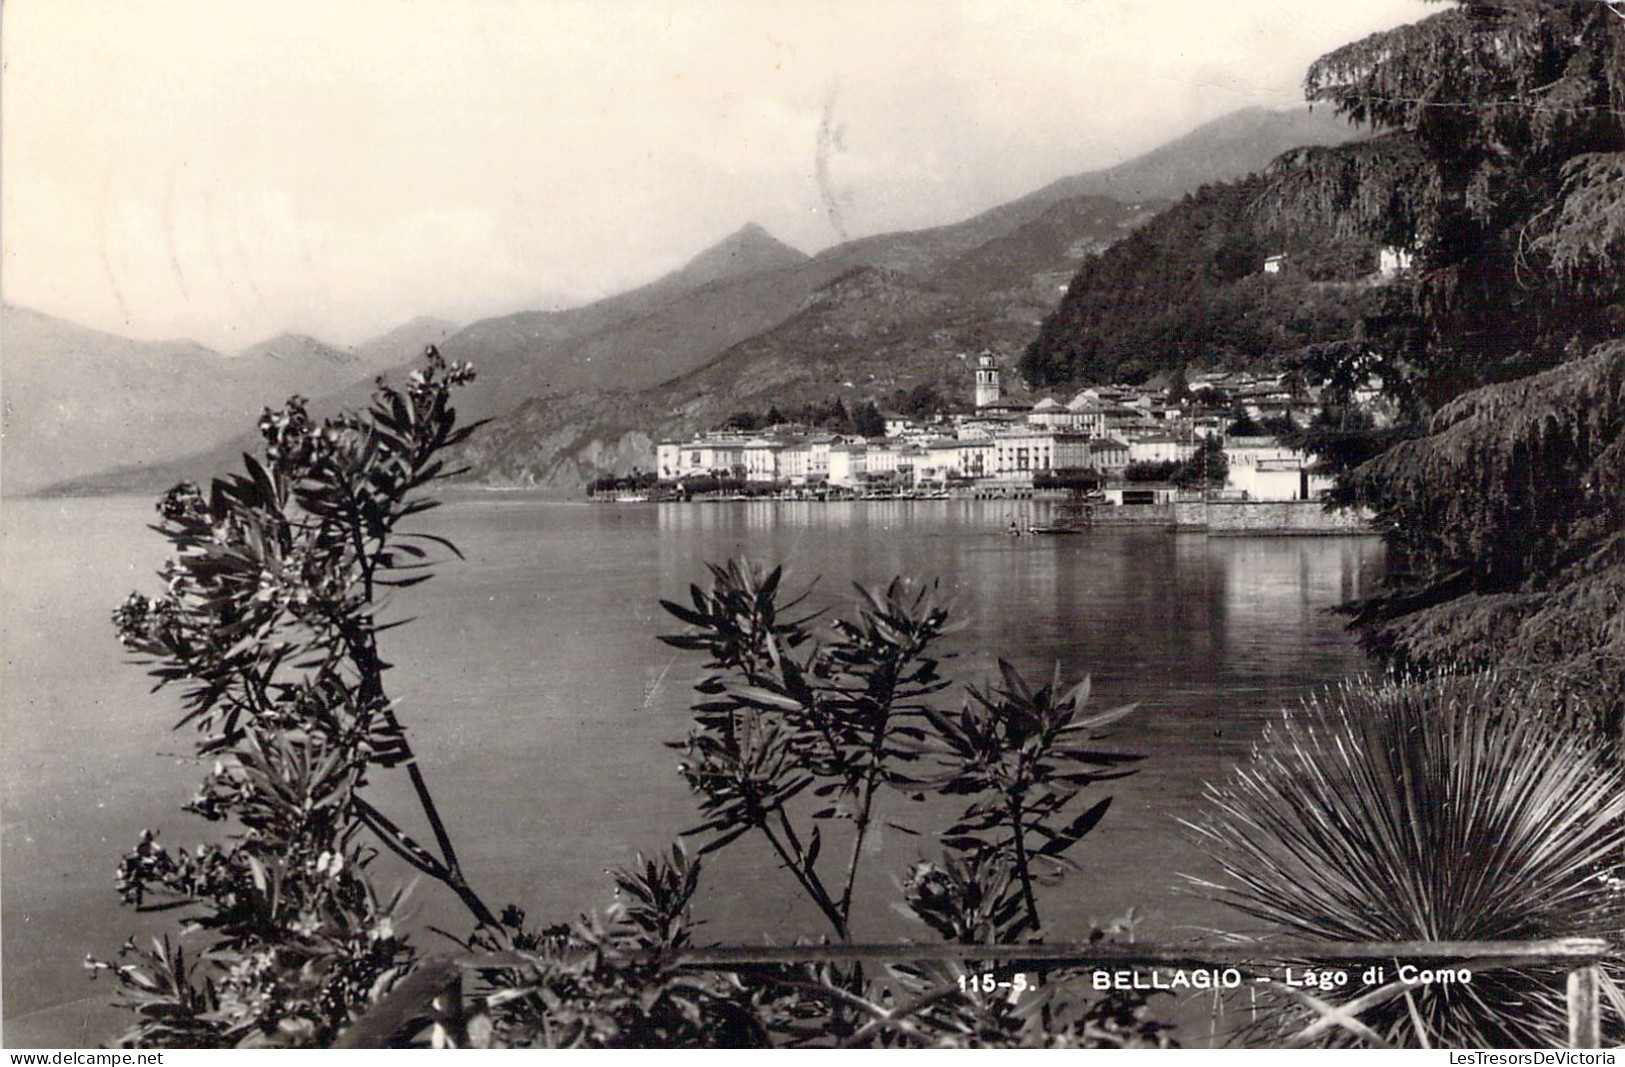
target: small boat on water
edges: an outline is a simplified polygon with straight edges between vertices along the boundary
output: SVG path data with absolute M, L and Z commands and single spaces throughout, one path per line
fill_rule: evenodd
M 617 495 L 614 499 L 616 503 L 641 503 L 649 501 L 649 497 L 645 494 L 640 494 L 633 493 Z
M 1073 535 L 1083 532 L 1080 525 L 1072 522 L 1035 522 L 1025 507 L 1019 516 L 1012 516 L 1006 531 L 1009 536 L 1050 536 Z

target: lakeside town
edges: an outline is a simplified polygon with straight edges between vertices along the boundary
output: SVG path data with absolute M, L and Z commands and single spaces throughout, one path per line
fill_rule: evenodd
M 1285 439 L 1311 425 L 1324 411 L 1330 387 L 1305 382 L 1301 374 L 1215 371 L 1195 375 L 1178 390 L 1126 385 L 1087 387 L 1065 400 L 1047 395 L 1029 404 L 1004 396 L 998 358 L 987 352 L 964 358 L 974 375 L 974 407 L 922 417 L 883 411 L 881 435 L 821 431 L 793 422 L 777 422 L 753 431 L 730 427 L 657 443 L 655 471 L 596 482 L 590 487 L 595 499 L 625 502 L 772 497 L 797 500 L 982 497 L 1061 497 L 1119 506 L 1165 505 L 1184 500 L 1239 502 L 1317 502 L 1332 485 L 1311 456 Z M 1375 378 L 1339 395 L 1338 405 L 1377 425 L 1390 419 Z M 1204 451 L 1223 457 L 1196 468 Z
M 768 1049 L 1421 1048 L 1459 1062 L 1612 1063 L 1625 1031 L 1625 0 L 983 4 L 455 3 L 84 5 L 13 4 L 6 55 L 0 672 L 0 1043 L 22 1062 L 163 1062 L 162 1049 Z

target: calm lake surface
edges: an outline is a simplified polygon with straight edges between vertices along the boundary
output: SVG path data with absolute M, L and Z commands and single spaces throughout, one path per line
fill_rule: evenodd
M 1137 774 L 1106 789 L 1117 799 L 1102 825 L 1070 854 L 1085 868 L 1040 898 L 1054 936 L 1080 935 L 1136 906 L 1142 937 L 1180 938 L 1246 923 L 1182 889 L 1179 874 L 1211 873 L 1176 821 L 1200 811 L 1202 782 L 1224 776 L 1281 709 L 1366 665 L 1330 606 L 1368 590 L 1381 573 L 1382 546 L 1373 538 L 1219 538 L 1157 531 L 1099 530 L 1068 538 L 1010 538 L 1001 531 L 1018 512 L 1042 521 L 1045 506 L 963 501 L 589 506 L 494 493 L 461 495 L 418 527 L 451 536 L 468 556 L 388 608 L 418 621 L 392 632 L 385 652 L 398 667 L 389 680 L 470 877 L 492 903 L 520 902 L 535 920 L 560 921 L 609 902 L 608 868 L 665 845 L 692 823 L 695 808 L 663 742 L 684 738 L 695 663 L 654 640 L 674 628 L 656 601 L 683 598 L 705 563 L 741 554 L 789 565 L 793 580 L 820 578 L 814 602 L 841 603 L 854 582 L 882 583 L 898 572 L 937 579 L 969 627 L 950 638 L 949 675 L 983 681 L 1001 653 L 1031 677 L 1060 661 L 1068 678 L 1092 673 L 1096 708 L 1141 701 L 1110 743 L 1146 757 Z M 79 963 L 87 952 L 110 957 L 129 934 L 171 928 L 174 916 L 143 917 L 118 907 L 113 867 L 144 827 L 159 827 L 172 847 L 192 844 L 218 829 L 180 811 L 201 773 L 188 758 L 190 736 L 170 733 L 179 705 L 123 660 L 107 615 L 131 588 L 155 593 L 163 551 L 146 498 L 5 502 L 0 709 L 5 1044 L 12 1046 L 103 1043 L 123 1028 L 122 1015 L 107 1008 L 112 984 L 87 980 Z M 715 940 L 822 933 L 819 918 L 750 837 L 710 861 L 696 909 Z M 939 809 L 894 810 L 928 836 L 881 838 L 859 895 L 873 906 L 854 917 L 858 937 L 930 936 L 892 912 L 895 877 L 917 858 L 935 857 Z M 456 903 L 434 885 L 421 884 L 407 901 L 412 924 L 467 928 Z M 408 811 L 406 783 L 380 783 L 385 810 Z

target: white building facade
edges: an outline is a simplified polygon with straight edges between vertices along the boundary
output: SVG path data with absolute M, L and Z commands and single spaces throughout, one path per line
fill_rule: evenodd
M 1225 441 L 1224 448 L 1229 464 L 1225 488 L 1241 495 L 1243 499 L 1265 501 L 1314 500 L 1331 488 L 1333 479 L 1311 472 L 1312 458 L 1282 444 L 1275 437 L 1231 437 Z

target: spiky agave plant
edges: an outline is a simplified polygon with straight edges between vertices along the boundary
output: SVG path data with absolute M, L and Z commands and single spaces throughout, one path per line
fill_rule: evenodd
M 1224 784 L 1207 786 L 1210 812 L 1190 825 L 1224 872 L 1217 882 L 1191 879 L 1204 891 L 1286 933 L 1318 939 L 1361 941 L 1517 940 L 1614 935 L 1625 911 L 1610 875 L 1625 847 L 1625 778 L 1594 735 L 1573 729 L 1547 690 L 1485 674 L 1443 674 L 1418 681 L 1355 679 L 1270 727 L 1252 755 Z M 1566 1022 L 1560 971 L 1539 969 L 1482 971 L 1468 984 L 1422 986 L 1361 1016 L 1384 1040 L 1410 1045 L 1549 1046 L 1562 1043 Z

